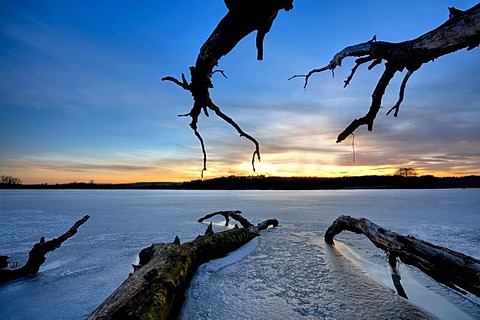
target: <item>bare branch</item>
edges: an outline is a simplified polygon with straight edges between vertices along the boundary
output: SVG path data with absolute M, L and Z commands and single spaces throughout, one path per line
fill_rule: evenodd
M 207 156 L 205 147 L 203 139 L 197 129 L 195 127 L 194 132 L 195 136 L 197 137 L 200 142 L 203 155 L 203 167 L 201 173 L 201 177 L 203 178 L 204 171 L 208 170 L 207 169 L 206 163 L 207 165 Z
M 403 102 L 406 85 L 410 77 L 414 72 L 415 71 L 408 70 L 402 82 L 399 93 L 399 98 L 397 102 L 387 113 L 388 116 L 391 112 L 391 111 L 395 110 L 394 115 L 394 117 L 397 117 L 398 115 L 400 104 Z
M 224 72 L 224 70 L 214 70 L 212 73 L 212 77 L 213 75 L 213 74 L 217 73 L 217 72 L 222 74 L 225 79 L 229 79 L 228 78 Z
M 312 70 L 305 75 L 295 75 L 289 78 L 289 80 L 299 77 L 304 77 L 305 79 L 304 88 L 306 88 L 308 84 L 309 79 L 313 74 L 322 72 L 328 70 L 334 70 L 337 66 L 341 66 L 343 59 L 347 57 L 352 57 L 357 56 L 355 57 L 371 56 L 371 44 L 376 41 L 376 34 L 372 39 L 364 43 L 359 44 L 352 46 L 347 47 L 335 55 L 328 65 L 322 68 Z M 366 61 L 372 60 L 377 57 L 371 57 L 373 58 Z
M 233 211 L 233 210 L 229 211 L 219 211 L 208 214 L 202 217 L 198 220 L 198 222 L 202 222 L 205 220 L 217 215 L 222 215 L 225 219 L 225 226 L 228 226 L 231 218 L 237 221 L 241 224 L 243 228 L 248 228 L 253 226 L 254 225 L 249 222 L 249 220 L 245 218 L 241 215 L 243 211 L 237 210 Z
M 332 70 L 335 68 L 331 68 L 329 64 L 328 66 L 318 69 L 314 69 L 305 75 L 295 75 L 289 78 L 288 80 L 292 80 L 292 79 L 300 77 L 304 77 L 305 79 L 304 88 L 306 88 L 307 87 L 309 78 L 313 75 L 313 74 L 322 72 L 330 69 Z
M 370 65 L 369 64 L 368 70 L 372 70 L 374 67 L 382 62 L 382 59 L 380 58 L 375 59 Z
M 220 59 L 234 49 L 238 42 L 254 31 L 257 31 L 256 43 L 258 60 L 263 60 L 263 41 L 265 36 L 270 30 L 274 21 L 280 10 L 290 11 L 293 7 L 293 0 L 284 0 L 280 1 L 263 1 L 254 5 L 249 1 L 226 1 L 228 12 L 219 23 L 207 40 L 202 46 L 194 67 L 190 67 L 191 82 L 189 84 L 182 73 L 182 82 L 172 77 L 166 77 L 162 79 L 170 81 L 191 92 L 194 102 L 191 112 L 180 116 L 189 116 L 193 119 L 190 124 L 195 134 L 202 144 L 202 151 L 204 155 L 204 166 L 202 173 L 206 170 L 206 154 L 203 140 L 197 130 L 199 116 L 202 109 L 208 117 L 208 108 L 214 110 L 217 115 L 230 124 L 243 136 L 252 141 L 255 145 L 252 164 L 253 170 L 255 170 L 254 163 L 255 156 L 260 160 L 259 144 L 254 138 L 247 134 L 230 118 L 223 114 L 217 106 L 211 101 L 209 90 L 213 85 L 211 78 L 214 73 L 219 72 L 226 78 L 226 76 L 222 70 L 213 70 L 218 64 Z
M 376 41 L 376 37 L 367 42 L 347 47 L 335 55 L 328 65 L 319 69 L 314 69 L 305 75 L 296 75 L 290 78 L 304 77 L 306 86 L 311 75 L 328 70 L 334 70 L 337 66 L 341 66 L 343 59 L 350 57 L 359 57 L 350 75 L 345 82 L 345 86 L 349 84 L 359 65 L 367 61 L 374 60 L 368 68 L 370 70 L 385 60 L 386 64 L 386 69 L 378 83 L 372 96 L 372 102 L 369 112 L 362 118 L 354 120 L 337 138 L 337 142 L 341 142 L 361 125 L 367 125 L 370 132 L 373 127 L 373 122 L 380 107 L 385 90 L 396 71 L 407 69 L 407 73 L 402 83 L 397 103 L 388 113 L 394 110 L 397 117 L 400 104 L 402 103 L 407 82 L 412 73 L 417 70 L 424 64 L 444 55 L 466 48 L 471 49 L 480 45 L 480 3 L 467 10 L 463 11 L 452 8 L 450 10 L 450 19 L 435 29 L 413 40 L 395 43 Z
M 341 133 L 338 135 L 336 143 L 338 143 L 344 140 L 357 129 L 360 125 L 367 125 L 369 131 L 373 131 L 373 123 L 376 116 L 381 106 L 382 98 L 389 83 L 396 73 L 397 69 L 387 64 L 385 70 L 380 79 L 372 95 L 372 102 L 368 113 L 362 118 L 353 120 L 351 124 Z
M 255 150 L 253 154 L 252 161 L 252 165 L 254 173 L 255 172 L 255 168 L 254 163 L 256 154 L 258 161 L 260 161 L 260 149 L 258 141 L 254 138 L 248 134 L 244 132 L 236 122 L 221 111 L 221 109 L 212 102 L 209 103 L 208 107 L 215 112 L 217 116 L 218 116 L 235 128 L 241 137 L 244 137 L 252 142 L 255 146 Z
M 348 86 L 355 73 L 359 66 L 374 59 L 374 57 L 368 56 L 367 57 L 359 58 L 355 60 L 356 65 L 351 69 L 351 73 L 350 74 L 344 82 L 344 88 Z
M 173 77 L 169 76 L 165 77 L 160 80 L 164 81 L 170 81 L 178 85 L 184 89 L 190 91 L 190 86 L 187 82 L 185 77 L 183 73 L 182 74 L 182 78 L 183 82 L 181 82 L 177 79 Z

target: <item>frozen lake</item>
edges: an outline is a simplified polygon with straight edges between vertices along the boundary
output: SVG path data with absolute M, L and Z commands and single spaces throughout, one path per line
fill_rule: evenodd
M 21 266 L 32 246 L 42 236 L 50 239 L 67 231 L 75 221 L 87 213 L 92 217 L 62 247 L 47 255 L 47 260 L 37 276 L 0 285 L 0 319 L 84 319 L 127 278 L 140 250 L 156 242 L 171 242 L 177 234 L 184 243 L 205 232 L 206 225 L 196 222 L 201 215 L 220 210 L 240 210 L 253 224 L 268 218 L 278 218 L 280 227 L 263 231 L 261 236 L 231 256 L 203 265 L 192 282 L 181 318 L 186 319 L 257 319 L 355 319 L 376 318 L 403 319 L 436 317 L 443 319 L 480 319 L 480 301 L 474 297 L 465 297 L 435 282 L 414 269 L 401 264 L 402 283 L 410 300 L 401 299 L 395 292 L 384 253 L 374 247 L 365 237 L 346 232 L 338 236 L 337 246 L 333 247 L 324 244 L 323 235 L 326 229 L 339 215 L 346 214 L 356 217 L 365 217 L 384 227 L 403 234 L 408 234 L 480 258 L 480 190 L 449 189 L 445 190 L 352 190 L 330 191 L 185 191 L 164 190 L 139 191 L 105 190 L 2 190 L 0 213 L 0 255 L 8 255 Z M 221 218 L 216 218 L 215 231 L 223 230 Z

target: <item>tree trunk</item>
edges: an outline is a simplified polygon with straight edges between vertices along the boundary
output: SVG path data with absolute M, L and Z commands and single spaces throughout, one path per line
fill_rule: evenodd
M 455 251 L 420 240 L 410 236 L 403 236 L 394 232 L 387 230 L 364 218 L 357 219 L 349 216 L 339 216 L 328 229 L 325 234 L 325 240 L 327 243 L 334 244 L 333 240 L 334 236 L 345 230 L 366 235 L 375 246 L 385 251 L 389 256 L 389 261 L 393 264 L 397 257 L 404 263 L 416 267 L 437 281 L 464 294 L 468 291 L 480 298 L 480 261 L 474 258 Z
M 63 242 L 77 233 L 77 229 L 90 218 L 87 214 L 82 219 L 78 220 L 67 232 L 60 236 L 51 240 L 47 241 L 42 236 L 39 242 L 35 244 L 29 253 L 29 257 L 25 265 L 17 269 L 9 270 L 0 270 L 0 283 L 2 283 L 23 277 L 36 274 L 39 270 L 41 266 L 46 260 L 46 253 L 53 251 L 61 246 Z
M 214 234 L 210 227 L 204 236 L 199 236 L 194 240 L 181 245 L 178 236 L 174 242 L 169 244 L 163 243 L 154 244 L 150 247 L 144 249 L 139 253 L 140 261 L 139 266 L 134 266 L 135 270 L 113 294 L 108 298 L 89 316 L 88 320 L 100 319 L 176 319 L 183 303 L 185 292 L 195 272 L 200 265 L 213 259 L 219 258 L 239 248 L 260 234 L 259 231 L 267 225 L 278 226 L 278 220 L 272 219 L 261 223 L 256 227 L 252 225 L 244 228 L 238 228 Z

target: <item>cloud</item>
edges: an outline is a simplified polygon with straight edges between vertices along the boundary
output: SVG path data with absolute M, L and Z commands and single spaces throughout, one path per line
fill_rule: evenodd
M 214 5 L 177 1 L 168 5 L 158 4 L 132 8 L 128 4 L 112 6 L 98 2 L 91 6 L 66 4 L 51 8 L 15 4 L 19 12 L 2 15 L 0 65 L 3 77 L 0 87 L 0 101 L 2 124 L 2 155 L 10 170 L 31 175 L 33 181 L 82 179 L 153 180 L 199 179 L 202 166 L 202 154 L 199 142 L 189 127 L 190 119 L 175 117 L 189 111 L 193 103 L 191 95 L 173 84 L 161 82 L 160 77 L 167 75 L 178 76 L 194 63 L 198 49 L 226 10 L 221 2 Z M 478 172 L 479 100 L 480 67 L 478 49 L 460 51 L 424 65 L 411 77 L 398 119 L 384 114 L 396 101 L 403 76 L 399 73 L 390 83 L 372 133 L 362 127 L 356 132 L 354 146 L 351 138 L 340 144 L 335 143 L 336 137 L 353 119 L 365 115 L 370 105 L 372 92 L 384 68 L 381 64 L 369 72 L 363 65 L 347 88 L 342 87 L 355 59 L 345 59 L 343 68 L 313 76 L 306 91 L 302 79 L 287 80 L 290 76 L 326 65 L 335 54 L 346 46 L 367 40 L 381 28 L 380 40 L 401 41 L 413 38 L 436 26 L 448 17 L 444 4 L 428 5 L 411 2 L 416 11 L 404 4 L 368 3 L 377 10 L 355 15 L 346 15 L 366 7 L 360 2 L 347 5 L 306 2 L 297 4 L 294 11 L 280 14 L 265 43 L 265 61 L 256 62 L 254 34 L 248 37 L 218 64 L 228 75 L 228 81 L 216 73 L 211 92 L 214 101 L 248 133 L 261 143 L 262 161 L 256 164 L 257 173 L 277 175 L 351 175 L 393 172 L 398 167 L 408 165 L 428 173 L 451 170 L 455 174 Z M 207 177 L 232 174 L 253 174 L 251 163 L 253 144 L 212 113 L 209 118 L 201 117 L 198 128 L 206 143 L 208 161 Z M 394 17 L 383 13 L 392 11 L 392 4 L 399 13 Z M 179 21 L 192 21 L 189 25 L 179 27 Z M 417 23 L 406 23 L 406 18 Z

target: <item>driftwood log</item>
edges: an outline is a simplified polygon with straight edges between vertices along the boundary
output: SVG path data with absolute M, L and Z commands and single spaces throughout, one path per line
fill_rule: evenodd
M 225 226 L 229 226 L 230 217 L 231 218 L 237 221 L 241 224 L 243 228 L 248 228 L 253 226 L 247 219 L 240 215 L 243 213 L 239 210 L 233 211 L 219 211 L 208 214 L 198 220 L 198 222 L 202 222 L 205 220 L 217 215 L 222 215 L 225 219 Z M 274 227 L 278 226 L 278 220 L 274 219 L 268 219 L 255 226 L 260 231 L 266 229 L 270 226 Z
M 255 227 L 241 216 L 244 227 L 236 228 L 222 232 L 214 233 L 210 225 L 205 235 L 198 236 L 195 240 L 182 244 L 177 236 L 173 243 L 157 243 L 141 251 L 139 255 L 139 265 L 134 266 L 134 271 L 114 293 L 109 297 L 90 315 L 88 319 L 176 319 L 184 301 L 184 295 L 195 272 L 200 265 L 213 259 L 220 258 L 244 245 L 259 235 L 259 231 L 266 228 L 270 225 L 277 226 L 279 222 L 275 219 L 269 219 Z M 238 211 L 229 211 L 233 219 L 238 218 Z M 207 216 L 215 216 L 219 212 Z
M 42 236 L 39 242 L 35 244 L 29 253 L 29 257 L 25 265 L 17 269 L 0 269 L 0 283 L 2 283 L 23 277 L 36 274 L 39 270 L 41 266 L 46 260 L 46 254 L 60 247 L 62 243 L 77 233 L 77 229 L 91 217 L 86 214 L 82 219 L 78 220 L 69 230 L 60 236 L 51 240 L 47 241 Z M 6 256 L 1 256 L 7 258 Z
M 344 59 L 350 57 L 359 57 L 349 76 L 345 81 L 345 87 L 350 83 L 358 67 L 366 63 L 370 63 L 369 70 L 385 61 L 385 69 L 373 92 L 369 110 L 364 117 L 353 120 L 349 126 L 337 136 L 337 143 L 343 141 L 359 127 L 366 124 L 369 131 L 373 131 L 373 124 L 377 114 L 380 110 L 383 96 L 389 83 L 398 71 L 407 70 L 400 88 L 399 98 L 396 104 L 388 111 L 387 115 L 393 111 L 395 118 L 398 114 L 400 105 L 403 101 L 406 85 L 411 75 L 424 64 L 443 56 L 465 48 L 471 50 L 480 45 L 480 3 L 465 11 L 449 8 L 449 19 L 444 23 L 435 29 L 422 35 L 415 39 L 397 43 L 378 41 L 375 35 L 370 41 L 346 47 L 335 55 L 328 65 L 318 69 L 314 69 L 304 75 L 295 75 L 290 78 L 305 77 L 304 87 L 308 86 L 308 80 L 313 74 L 329 70 L 333 71 L 337 67 L 341 66 Z
M 474 258 L 455 251 L 420 240 L 410 236 L 404 236 L 383 228 L 367 219 L 363 218 L 358 219 L 348 216 L 339 216 L 327 230 L 324 237 L 326 242 L 330 244 L 334 244 L 333 237 L 345 230 L 360 234 L 364 234 L 374 245 L 387 253 L 391 265 L 394 265 L 398 257 L 404 263 L 416 267 L 437 281 L 447 286 L 464 294 L 468 292 L 480 298 L 480 261 Z
M 218 71 L 225 76 L 222 70 L 213 70 L 218 64 L 220 59 L 227 54 L 244 38 L 252 32 L 257 31 L 256 43 L 258 60 L 263 60 L 264 53 L 263 44 L 265 36 L 270 30 L 274 21 L 280 10 L 291 10 L 293 6 L 293 0 L 225 0 L 228 11 L 201 48 L 194 67 L 190 67 L 191 82 L 188 82 L 184 74 L 181 81 L 171 76 L 163 77 L 162 81 L 171 81 L 191 93 L 194 102 L 190 112 L 179 116 L 189 116 L 191 120 L 190 126 L 200 142 L 203 154 L 203 163 L 202 176 L 207 167 L 207 157 L 203 139 L 198 130 L 197 126 L 200 115 L 203 111 L 205 115 L 209 116 L 208 110 L 212 111 L 219 117 L 235 128 L 239 135 L 251 141 L 255 146 L 252 158 L 252 165 L 255 172 L 254 162 L 256 157 L 260 160 L 259 144 L 255 138 L 243 131 L 234 120 L 222 112 L 220 108 L 211 99 L 209 90 L 213 88 L 212 77 L 214 73 Z

